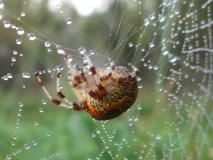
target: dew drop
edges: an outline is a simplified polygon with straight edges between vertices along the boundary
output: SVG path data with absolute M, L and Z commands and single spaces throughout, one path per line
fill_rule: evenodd
M 66 24 L 68 25 L 72 24 L 71 18 L 69 17 L 67 18 L 66 19 Z
M 16 62 L 16 58 L 15 57 L 11 57 L 11 60 L 12 62 Z
M 13 135 L 12 138 L 14 140 L 18 139 L 17 138 L 16 135 Z
M 30 73 L 24 72 L 21 74 L 23 78 L 28 79 L 31 77 Z
M 13 146 L 15 146 L 15 142 L 12 141 L 11 144 Z
M 139 83 L 141 81 L 141 77 L 139 76 L 136 77 L 136 78 Z
M 34 140 L 33 139 L 32 143 L 35 147 L 37 144 L 38 143 Z
M 20 108 L 24 106 L 23 103 L 19 102 L 18 104 Z
M 98 130 L 95 132 L 98 134 L 102 133 Z
M 140 85 L 139 84 L 138 89 L 142 89 L 142 85 Z
M 4 4 L 2 0 L 0 0 L 0 9 L 4 9 Z
M 150 43 L 149 46 L 151 48 L 155 47 L 154 46 L 154 43 Z
M 88 60 L 86 59 L 84 59 L 83 62 L 84 65 L 88 65 Z
M 41 102 L 44 106 L 45 105 L 47 104 L 46 100 L 42 99 Z
M 7 75 L 8 79 L 12 79 L 13 77 L 11 73 L 7 73 Z
M 161 140 L 161 136 L 157 135 L 156 138 L 156 140 Z
M 16 26 L 13 24 L 11 24 L 11 29 L 16 29 Z
M 135 118 L 134 121 L 137 122 L 138 120 L 138 118 Z
M 129 123 L 130 128 L 132 126 L 134 125 L 131 123 Z
M 154 70 L 158 70 L 158 67 L 156 66 L 153 67 Z
M 6 76 L 2 76 L 1 79 L 5 81 L 7 81 L 9 78 Z
M 57 53 L 60 54 L 64 55 L 65 53 L 65 52 L 62 48 L 58 48 L 60 49 L 57 49 Z
M 45 41 L 44 45 L 46 46 L 44 47 L 50 47 L 51 45 L 52 44 L 48 41 Z
M 142 50 L 140 51 L 145 52 L 145 49 L 143 48 L 140 49 Z
M 25 15 L 26 17 L 26 13 L 25 12 L 21 12 L 20 16 L 24 17 Z
M 23 42 L 19 39 L 16 39 L 16 43 L 17 45 L 21 45 L 22 43 Z
M 10 28 L 11 26 L 11 25 L 10 21 L 6 20 L 5 21 L 4 19 L 3 24 L 5 28 Z
M 40 107 L 39 110 L 40 113 L 43 113 L 44 111 L 43 107 Z
M 155 18 L 155 16 L 153 16 L 152 15 L 151 20 L 154 20 Z
M 26 150 L 30 149 L 30 146 L 27 144 L 25 144 L 24 147 Z
M 169 60 L 171 61 L 169 62 L 173 63 L 176 62 L 177 58 L 173 58 Z
M 68 61 L 69 63 L 73 61 L 72 57 L 71 56 L 67 56 Z
M 146 19 L 144 25 L 147 26 L 148 26 L 150 22 L 147 20 Z
M 93 139 L 94 138 L 97 136 L 94 134 L 91 135 Z
M 164 17 L 166 16 L 160 16 L 159 20 L 160 22 L 164 22 L 166 18 Z
M 129 48 L 133 47 L 134 46 L 132 42 L 129 42 L 128 44 Z
M 36 36 L 34 33 L 28 33 L 28 36 L 29 40 L 33 41 L 36 40 L 37 37 Z
M 48 133 L 45 135 L 48 137 L 52 136 Z
M 162 53 L 164 56 L 168 55 L 169 52 L 167 51 L 165 51 Z
M 95 53 L 95 52 L 91 50 L 89 53 L 90 55 L 94 55 Z
M 12 53 L 13 55 L 17 55 L 19 53 L 15 50 L 13 50 Z
M 37 126 L 40 124 L 36 121 L 34 121 L 34 125 Z
M 25 32 L 23 28 L 22 27 L 18 27 L 17 26 L 16 31 L 18 35 L 23 35 Z
M 8 154 L 4 160 L 12 160 L 12 157 L 9 155 Z
M 49 53 L 53 51 L 49 48 L 47 48 L 47 50 Z
M 82 55 L 86 53 L 86 49 L 83 47 L 81 47 L 78 49 L 80 54 L 82 54 Z
M 138 110 L 142 110 L 142 107 L 139 106 L 137 109 Z

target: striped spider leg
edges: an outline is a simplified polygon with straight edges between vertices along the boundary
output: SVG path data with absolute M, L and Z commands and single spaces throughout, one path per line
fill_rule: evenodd
M 68 71 L 68 83 L 74 88 L 78 89 L 78 91 L 77 92 L 81 90 L 87 94 L 88 95 L 95 99 L 100 99 L 107 94 L 106 88 L 103 86 L 101 81 L 102 77 L 93 64 L 90 58 L 89 59 L 89 55 L 83 54 L 84 57 L 86 61 L 86 69 L 87 67 L 88 71 L 86 71 L 81 68 L 77 65 L 75 64 L 71 64 L 71 59 L 65 52 L 64 57 L 64 59 L 67 65 Z M 81 98 L 77 98 L 81 101 L 83 100 Z M 87 98 L 87 96 L 83 96 L 86 98 Z
M 56 77 L 56 87 L 57 95 L 59 98 L 60 99 L 56 99 L 51 96 L 49 92 L 44 85 L 44 84 L 38 72 L 35 73 L 36 77 L 37 77 L 37 81 L 41 87 L 43 91 L 46 96 L 53 104 L 58 105 L 65 108 L 72 109 L 79 111 L 81 111 L 84 109 L 77 104 L 72 102 L 66 98 L 65 94 L 61 92 L 60 85 L 60 79 L 61 73 L 59 70 Z

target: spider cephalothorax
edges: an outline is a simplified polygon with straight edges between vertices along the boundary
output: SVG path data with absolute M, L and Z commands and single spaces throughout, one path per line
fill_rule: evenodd
M 68 70 L 68 82 L 71 86 L 74 94 L 81 104 L 79 105 L 68 100 L 65 95 L 61 92 L 59 79 L 61 74 L 62 73 L 58 72 L 56 82 L 57 90 L 57 94 L 60 99 L 56 99 L 52 98 L 52 97 L 44 86 L 42 81 L 38 73 L 36 73 L 37 79 L 47 97 L 55 104 L 63 107 L 72 109 L 80 111 L 85 111 L 89 113 L 92 117 L 98 120 L 106 120 L 111 119 L 118 116 L 127 110 L 134 102 L 137 96 L 138 89 L 137 85 L 137 81 L 135 77 L 135 74 L 130 72 L 126 67 L 120 66 L 111 65 L 110 67 L 106 67 L 105 69 L 97 68 L 93 65 L 88 55 L 84 55 L 86 67 L 81 68 L 76 64 L 74 64 L 66 53 L 64 53 L 64 59 L 66 63 Z

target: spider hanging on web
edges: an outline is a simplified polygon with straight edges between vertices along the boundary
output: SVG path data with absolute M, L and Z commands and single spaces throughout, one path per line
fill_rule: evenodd
M 53 98 L 45 87 L 41 78 L 38 71 L 36 74 L 37 80 L 48 99 L 53 103 L 62 107 L 79 111 L 85 111 L 91 115 L 94 118 L 98 120 L 108 120 L 114 118 L 118 116 L 127 110 L 133 104 L 137 97 L 138 90 L 138 86 L 137 81 L 135 76 L 135 72 L 130 72 L 126 67 L 113 65 L 104 69 L 96 68 L 93 64 L 88 54 L 84 54 L 85 63 L 85 67 L 80 67 L 76 64 L 72 62 L 72 60 L 70 56 L 64 52 L 64 58 L 68 71 L 68 83 L 71 87 L 74 94 L 77 98 L 80 104 L 75 103 L 68 100 L 64 93 L 63 94 L 60 88 L 60 78 L 61 74 L 59 70 L 56 78 L 56 88 L 58 99 Z

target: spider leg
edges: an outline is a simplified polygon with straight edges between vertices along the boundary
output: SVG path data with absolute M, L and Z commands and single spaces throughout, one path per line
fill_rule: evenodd
M 98 72 L 96 68 L 93 64 L 89 56 L 90 55 L 85 55 L 85 58 L 87 62 L 87 66 L 90 72 L 92 78 L 95 85 L 95 89 L 94 90 L 90 90 L 89 93 L 90 96 L 95 99 L 100 99 L 104 97 L 107 93 L 107 89 L 105 87 L 104 83 L 102 83 L 101 76 L 98 69 Z
M 72 104 L 72 102 L 71 102 L 66 98 L 65 94 L 61 91 L 60 86 L 60 78 L 61 74 L 60 70 L 57 74 L 56 81 L 56 88 L 57 94 L 61 100 L 62 100 L 69 104 L 71 103 Z
M 96 70 L 96 68 L 93 64 L 91 60 L 89 55 L 84 54 L 85 57 L 83 58 L 85 58 L 87 62 L 87 66 L 93 79 L 93 81 L 95 84 L 95 88 L 96 89 L 92 90 L 89 91 L 89 95 L 95 99 L 100 99 L 107 94 L 107 91 L 104 85 L 101 81 L 101 77 L 100 73 Z
M 74 87 L 82 83 L 83 82 L 87 82 L 85 76 L 84 77 L 84 72 L 82 68 L 81 69 L 78 65 L 74 64 L 71 64 L 72 60 L 72 59 L 65 51 L 64 56 L 64 60 L 68 69 L 68 79 L 69 83 L 71 82 L 73 87 Z
M 68 56 L 65 51 L 64 58 L 70 74 L 68 79 L 68 83 L 72 85 L 73 87 L 77 87 L 84 88 L 84 89 L 92 98 L 96 99 L 100 99 L 107 94 L 107 91 L 103 84 L 101 82 L 101 77 L 99 72 L 97 71 L 90 58 L 89 55 L 84 54 L 84 57 L 87 62 L 87 66 L 89 70 L 89 73 L 84 73 L 83 69 L 82 69 L 76 65 L 71 65 L 70 61 L 69 60 L 69 56 Z M 61 95 L 62 97 L 64 96 L 62 95 Z M 90 88 L 92 89 L 89 89 Z M 60 92 L 59 93 L 60 95 Z
M 65 108 L 72 109 L 79 111 L 83 111 L 84 109 L 84 108 L 79 106 L 78 104 L 71 102 L 67 100 L 67 102 L 65 101 L 64 103 L 63 98 L 64 100 L 65 96 L 61 91 L 60 93 L 60 88 L 57 89 L 57 90 L 59 89 L 59 92 L 57 93 L 58 95 L 61 99 L 62 100 L 52 98 L 52 97 L 44 85 L 42 79 L 40 77 L 38 72 L 35 74 L 37 78 L 37 81 L 41 87 L 43 91 L 47 97 L 53 104 L 58 105 Z M 59 86 L 59 80 L 57 80 L 57 86 Z
M 84 108 L 80 106 L 75 103 L 74 103 L 67 99 L 65 94 L 61 91 L 60 86 L 60 79 L 61 73 L 60 70 L 57 74 L 56 81 L 56 88 L 57 94 L 60 98 L 62 100 L 67 104 L 68 104 L 69 107 L 70 105 L 73 106 L 73 109 L 79 111 L 84 111 Z

